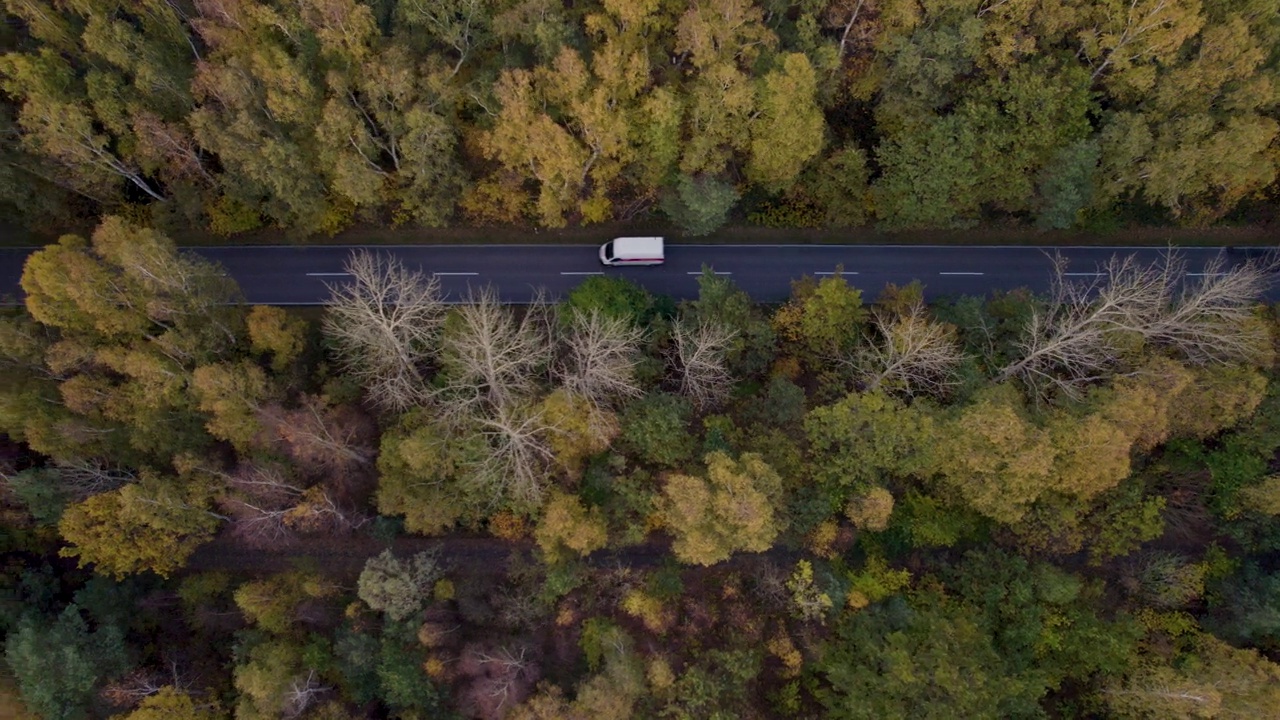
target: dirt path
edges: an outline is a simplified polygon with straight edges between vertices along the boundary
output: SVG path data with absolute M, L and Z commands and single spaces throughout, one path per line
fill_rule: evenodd
M 453 568 L 469 574 L 502 574 L 515 553 L 535 551 L 534 543 L 527 541 L 515 542 L 489 537 L 400 537 L 389 543 L 364 535 L 338 538 L 302 538 L 277 551 L 266 551 L 247 547 L 231 538 L 220 537 L 198 549 L 186 567 L 192 571 L 223 569 L 239 574 L 262 575 L 298 568 L 315 569 L 333 578 L 353 581 L 359 574 L 367 559 L 390 547 L 397 556 L 405 557 L 439 547 L 443 559 Z M 669 547 L 663 543 L 652 543 L 620 550 L 596 552 L 588 558 L 590 564 L 604 566 L 620 563 L 630 566 L 657 566 L 669 555 Z
M 345 582 L 355 582 L 367 559 L 390 547 L 397 556 L 405 557 L 439 547 L 442 559 L 456 571 L 473 575 L 498 575 L 504 573 L 511 557 L 518 552 L 534 552 L 536 546 L 530 541 L 515 542 L 489 537 L 400 537 L 388 543 L 363 534 L 340 538 L 303 538 L 275 552 L 252 549 L 229 537 L 221 536 L 197 550 L 187 565 L 187 571 L 225 570 L 238 574 L 258 576 L 300 568 L 317 570 L 332 578 Z M 588 556 L 587 561 L 592 566 L 656 567 L 672 556 L 668 542 L 651 542 L 641 545 L 614 550 L 603 550 Z M 735 555 L 723 564 L 729 566 L 746 565 L 762 557 L 785 562 L 793 562 L 798 553 L 782 548 L 775 548 L 764 553 Z

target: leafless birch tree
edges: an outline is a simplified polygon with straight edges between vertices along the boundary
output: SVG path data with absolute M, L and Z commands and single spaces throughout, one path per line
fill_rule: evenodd
M 554 376 L 569 391 L 601 407 L 613 400 L 639 396 L 641 392 L 634 374 L 640 359 L 639 346 L 645 332 L 624 318 L 606 316 L 598 311 L 584 312 L 575 308 L 570 321 L 570 326 L 563 339 L 563 352 L 553 369 Z
M 921 392 L 937 395 L 944 394 L 954 383 L 954 370 L 963 358 L 954 327 L 931 319 L 924 302 L 917 299 L 900 314 L 879 310 L 874 311 L 874 320 L 879 336 L 870 338 L 851 361 L 861 380 L 870 391 L 881 387 L 911 395 Z
M 730 328 L 705 320 L 695 325 L 682 318 L 676 321 L 672 326 L 673 359 L 679 379 L 679 391 L 690 398 L 700 408 L 709 407 L 724 399 L 728 394 L 732 384 L 732 379 L 727 369 L 726 357 L 736 333 Z
M 339 361 L 347 372 L 362 383 L 375 403 L 388 410 L 400 411 L 426 403 L 431 398 L 423 369 L 430 361 L 445 314 L 438 279 L 408 269 L 396 258 L 358 250 L 344 266 L 353 279 L 349 283 L 331 286 L 331 296 L 323 327 L 336 346 Z

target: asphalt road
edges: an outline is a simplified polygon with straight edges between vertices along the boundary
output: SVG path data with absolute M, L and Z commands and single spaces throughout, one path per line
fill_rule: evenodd
M 635 268 L 604 268 L 598 263 L 596 246 L 534 246 L 530 245 L 438 246 L 375 246 L 371 251 L 395 254 L 408 265 L 439 276 L 444 290 L 453 301 L 465 298 L 469 287 L 495 286 L 507 302 L 526 302 L 539 286 L 553 297 L 562 296 L 587 277 L 601 274 L 628 277 L 654 292 L 682 299 L 697 296 L 697 277 L 704 265 L 730 277 L 758 301 L 777 301 L 788 297 L 791 281 L 804 275 L 825 276 L 841 267 L 849 282 L 873 294 L 888 283 L 904 284 L 917 279 L 924 283 L 927 295 L 984 294 L 996 289 L 1029 288 L 1040 292 L 1048 288 L 1053 252 L 1069 259 L 1068 271 L 1086 280 L 1113 254 L 1137 254 L 1144 261 L 1155 261 L 1166 249 L 1146 247 L 1031 247 L 1009 246 L 668 245 L 664 266 Z M 258 246 L 191 249 L 223 266 L 237 281 L 251 304 L 304 305 L 320 304 L 328 295 L 327 284 L 344 282 L 343 262 L 355 248 L 343 246 Z M 0 249 L 0 296 L 17 299 L 21 266 L 30 249 Z M 1190 275 L 1202 273 L 1207 262 L 1222 255 L 1232 264 L 1250 252 L 1198 247 L 1180 249 Z M 1269 299 L 1280 299 L 1274 285 Z

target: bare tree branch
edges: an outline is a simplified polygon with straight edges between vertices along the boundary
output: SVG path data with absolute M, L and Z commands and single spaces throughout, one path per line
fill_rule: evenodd
M 1265 327 L 1256 317 L 1257 302 L 1268 289 L 1273 266 L 1250 262 L 1228 268 L 1220 255 L 1205 266 L 1199 276 L 1199 282 L 1184 283 L 1179 299 L 1148 325 L 1145 334 L 1149 341 L 1175 350 L 1192 364 L 1201 365 L 1241 362 L 1252 364 L 1269 363 L 1270 339 Z
M 732 379 L 727 369 L 726 357 L 736 333 L 732 329 L 705 320 L 693 327 L 683 318 L 673 324 L 674 358 L 679 376 L 680 392 L 690 398 L 700 408 L 710 407 L 724 399 L 732 386 Z
M 492 415 L 476 418 L 480 433 L 487 440 L 488 452 L 469 472 L 469 481 L 483 487 L 494 503 L 507 499 L 521 505 L 536 507 L 541 504 L 549 477 L 548 467 L 555 457 L 547 442 L 548 434 L 555 431 L 547 425 L 544 413 L 539 407 L 528 408 L 512 405 L 496 407 Z
M 642 392 L 636 381 L 635 372 L 640 359 L 639 346 L 645 332 L 624 318 L 606 316 L 596 310 L 585 312 L 575 308 L 571 320 L 571 326 L 564 338 L 564 354 L 553 369 L 554 375 L 567 390 L 601 407 L 612 400 L 639 396 Z
M 506 408 L 534 393 L 539 372 L 550 362 L 551 344 L 545 303 L 537 297 L 518 318 L 513 308 L 502 304 L 493 288 L 486 288 L 472 294 L 469 301 L 456 309 L 457 327 L 452 324 L 442 339 L 442 360 L 446 390 L 441 393 L 443 400 L 442 412 L 448 417 L 472 414 L 478 410 Z
M 1020 346 L 1020 357 L 1002 370 L 998 379 L 1019 378 L 1038 391 L 1053 388 L 1075 398 L 1087 384 L 1121 372 L 1126 358 L 1147 345 L 1167 348 L 1193 363 L 1257 361 L 1267 355 L 1264 330 L 1253 320 L 1252 309 L 1266 287 L 1270 268 L 1249 262 L 1229 268 L 1220 260 L 1211 261 L 1200 276 L 1204 280 L 1187 282 L 1186 262 L 1172 252 L 1156 263 L 1142 266 L 1134 256 L 1113 256 L 1090 281 L 1072 281 L 1065 274 L 1066 262 L 1056 257 L 1053 287 L 1047 307 L 1034 309 Z
M 921 392 L 942 396 L 954 383 L 954 370 L 963 358 L 954 327 L 930 319 L 924 302 L 917 300 L 900 315 L 877 309 L 873 314 L 879 337 L 869 338 L 852 362 L 862 381 L 870 391 L 881 387 L 911 395 Z
M 345 370 L 364 385 L 372 401 L 386 409 L 400 411 L 427 403 L 431 396 L 423 371 L 432 358 L 434 346 L 445 315 L 438 279 L 409 269 L 393 257 L 358 251 L 347 261 L 346 270 L 352 277 L 351 283 L 330 286 L 331 296 L 323 325 L 326 333 L 335 343 L 339 360 Z

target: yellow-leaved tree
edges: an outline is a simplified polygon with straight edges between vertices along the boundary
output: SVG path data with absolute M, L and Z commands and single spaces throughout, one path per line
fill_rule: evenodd
M 737 461 L 722 452 L 712 452 L 705 457 L 707 472 L 705 477 L 675 474 L 668 478 L 658 503 L 663 521 L 674 537 L 673 551 L 682 562 L 709 566 L 724 560 L 737 551 L 760 552 L 768 549 L 780 530 L 781 521 L 773 511 L 781 489 L 780 477 L 758 454 L 744 453 Z
M 604 546 L 607 540 L 607 529 L 599 507 L 585 508 L 577 496 L 554 490 L 548 498 L 542 518 L 534 532 L 534 536 L 540 548 L 550 556 L 557 556 L 567 550 L 584 556 Z

